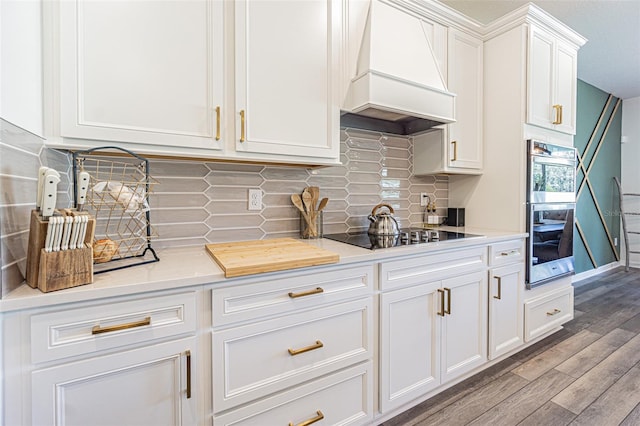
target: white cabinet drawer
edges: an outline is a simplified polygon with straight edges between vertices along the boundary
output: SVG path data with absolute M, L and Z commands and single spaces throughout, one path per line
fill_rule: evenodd
M 358 300 L 221 331 L 213 331 L 213 350 L 212 354 L 214 401 L 214 412 L 219 412 L 267 395 L 370 358 L 372 349 L 372 297 Z
M 477 247 L 426 254 L 414 258 L 381 262 L 380 267 L 380 285 L 382 290 L 386 290 L 433 281 L 480 270 L 487 266 L 487 253 L 486 246 Z
M 558 327 L 573 318 L 573 287 L 569 286 L 531 300 L 525 302 L 525 341 L 530 341 Z
M 107 303 L 33 315 L 31 319 L 31 355 L 33 363 L 37 363 L 95 352 L 128 345 L 195 332 L 196 326 L 196 292 L 182 293 L 127 301 Z
M 373 402 L 372 376 L 371 361 L 347 369 L 293 389 L 275 395 L 213 419 L 213 425 L 218 426 L 252 426 L 300 424 L 306 421 L 323 416 L 322 421 L 318 421 L 318 425 L 344 425 L 367 424 L 372 421 Z
M 489 246 L 489 260 L 490 266 L 499 266 L 511 263 L 520 262 L 524 261 L 525 257 L 525 250 L 524 239 L 507 241 L 493 244 Z
M 333 303 L 350 298 L 367 296 L 373 292 L 374 269 L 373 265 L 360 266 L 336 269 L 330 271 L 311 274 L 301 274 L 291 277 L 263 281 L 253 284 L 244 285 L 212 290 L 213 327 L 217 327 L 239 321 L 253 320 L 263 316 L 283 314 L 299 309 Z

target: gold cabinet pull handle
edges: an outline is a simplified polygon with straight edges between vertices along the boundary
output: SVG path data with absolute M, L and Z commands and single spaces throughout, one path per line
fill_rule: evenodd
M 560 121 L 559 119 L 560 123 L 558 124 L 562 124 L 563 122 L 563 106 L 561 105 L 559 105 Z
M 438 314 L 436 315 L 443 316 L 444 318 L 445 312 L 445 302 L 444 298 L 445 298 L 444 294 L 444 290 L 440 289 L 437 289 L 437 291 L 440 295 L 440 311 L 436 313 Z
M 216 133 L 215 140 L 220 140 L 221 136 L 220 132 L 221 130 L 221 110 L 220 106 L 216 106 Z
M 453 146 L 453 157 L 451 161 L 457 161 L 457 141 L 451 141 L 451 143 Z
M 493 278 L 497 280 L 497 295 L 492 296 L 496 299 L 501 300 L 501 277 L 497 276 L 493 276 L 495 277 Z
M 562 122 L 562 106 L 560 105 L 553 105 L 553 108 L 555 112 L 555 120 L 551 123 L 555 125 L 563 123 Z
M 186 398 L 189 399 L 191 398 L 191 389 L 192 385 L 191 380 L 191 351 L 187 349 L 186 354 L 186 382 L 187 380 L 186 387 Z
M 500 255 L 503 256 L 508 256 L 518 254 L 518 251 L 516 250 L 512 250 L 508 252 L 501 252 Z
M 545 313 L 548 315 L 546 316 L 553 316 L 561 312 L 562 311 L 556 308 L 554 308 L 553 311 Z
M 149 316 L 144 319 L 144 320 L 123 324 L 116 325 L 112 326 L 102 327 L 99 325 L 94 326 L 92 329 L 92 335 L 117 331 L 150 325 L 151 323 L 151 317 Z
M 451 315 L 451 289 L 449 288 L 444 288 L 444 289 L 447 294 L 447 308 L 444 312 L 447 314 Z
M 314 344 L 303 348 L 297 349 L 288 349 L 289 354 L 292 356 L 298 355 L 303 353 L 321 348 L 324 346 L 322 342 L 318 340 Z
M 244 142 L 245 140 L 245 111 L 243 110 L 240 111 L 241 121 L 241 131 L 240 142 Z
M 288 426 L 307 426 L 324 419 L 324 417 L 323 413 L 319 410 L 318 411 L 317 409 L 316 416 L 312 418 L 302 422 L 297 425 L 296 425 L 292 422 L 290 422 Z
M 310 290 L 298 293 L 289 292 L 288 295 L 291 298 L 296 298 L 317 294 L 322 293 L 324 292 L 323 288 L 319 287 L 318 286 L 317 288 Z

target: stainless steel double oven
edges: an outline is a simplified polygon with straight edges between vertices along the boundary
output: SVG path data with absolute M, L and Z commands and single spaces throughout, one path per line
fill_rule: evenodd
M 529 289 L 549 282 L 559 277 L 574 274 L 573 238 L 576 201 L 576 152 L 574 148 L 550 144 L 528 139 L 527 228 L 529 235 L 527 242 L 527 265 L 526 282 Z

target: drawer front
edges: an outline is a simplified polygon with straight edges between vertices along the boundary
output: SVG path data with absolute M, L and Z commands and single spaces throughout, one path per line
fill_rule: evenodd
M 433 281 L 484 269 L 487 265 L 487 253 L 486 246 L 428 254 L 408 259 L 380 263 L 380 285 L 382 290 L 388 290 Z
M 525 242 L 521 239 L 508 241 L 493 244 L 489 246 L 489 260 L 490 266 L 499 266 L 511 263 L 522 262 L 525 258 Z
M 339 269 L 312 274 L 300 274 L 292 277 L 262 281 L 258 283 L 212 290 L 213 327 L 217 327 L 236 322 L 252 320 L 265 316 L 281 314 L 297 310 L 341 301 L 349 298 L 367 296 L 373 292 L 374 269 L 373 265 L 366 265 Z
M 108 303 L 33 315 L 31 319 L 31 354 L 33 364 L 110 349 L 137 343 L 195 332 L 196 328 L 196 292 L 181 293 L 135 300 Z
M 225 410 L 348 366 L 371 358 L 372 346 L 372 298 L 363 299 L 269 320 L 245 326 L 213 332 L 212 366 L 213 371 L 214 412 Z
M 525 341 L 530 341 L 560 326 L 573 318 L 573 287 L 569 286 L 532 300 L 525 302 Z
M 306 421 L 322 418 L 318 425 L 344 425 L 369 424 L 373 419 L 373 394 L 371 361 L 325 377 L 285 392 L 280 393 L 224 415 L 213 418 L 213 425 L 220 426 L 251 426 L 302 424 Z

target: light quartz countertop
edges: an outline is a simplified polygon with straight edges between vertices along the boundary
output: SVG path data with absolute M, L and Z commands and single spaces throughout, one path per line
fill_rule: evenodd
M 372 250 L 362 248 L 326 239 L 310 240 L 301 240 L 307 243 L 337 253 L 340 257 L 338 264 L 333 264 L 257 274 L 234 278 L 225 278 L 223 271 L 206 251 L 205 246 L 198 246 L 158 250 L 159 262 L 135 266 L 120 270 L 94 274 L 94 283 L 47 293 L 30 287 L 25 283 L 0 300 L 0 313 L 96 299 L 209 284 L 216 286 L 238 285 L 256 282 L 267 277 L 293 273 L 309 273 L 310 270 L 361 262 L 377 262 L 383 260 L 426 254 L 431 252 L 489 244 L 501 241 L 526 237 L 527 233 L 513 233 L 487 230 L 441 227 L 438 229 L 482 235 L 478 237 Z

